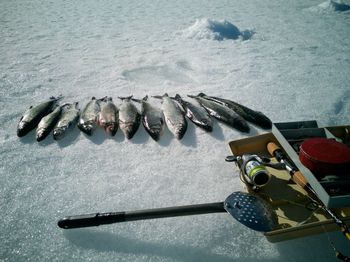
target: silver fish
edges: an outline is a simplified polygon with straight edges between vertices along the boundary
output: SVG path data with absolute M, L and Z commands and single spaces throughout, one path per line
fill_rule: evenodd
M 174 99 L 179 102 L 181 106 L 185 109 L 186 113 L 186 115 L 193 123 L 207 131 L 211 132 L 213 128 L 212 124 L 212 120 L 210 116 L 206 110 L 202 107 L 196 106 L 193 104 L 187 101 L 183 100 L 179 94 L 176 94 L 175 98 Z
M 240 104 L 230 100 L 216 97 L 212 96 L 208 96 L 203 93 L 201 93 L 197 95 L 206 99 L 214 101 L 220 104 L 228 107 L 244 118 L 246 120 L 264 129 L 271 129 L 272 127 L 272 123 L 270 119 L 265 115 L 262 112 L 253 110 Z
M 119 124 L 120 128 L 126 137 L 127 139 L 131 139 L 139 128 L 140 122 L 141 117 L 136 107 L 131 101 L 132 96 L 128 96 L 130 97 L 118 97 L 122 100 L 122 104 L 120 105 L 119 112 Z
M 222 105 L 219 104 L 213 101 L 205 99 L 199 96 L 195 96 L 187 95 L 190 97 L 196 99 L 199 103 L 201 105 L 208 111 L 210 115 L 214 117 L 232 127 L 242 132 L 248 132 L 251 130 L 250 129 L 246 121 L 239 115 L 231 109 Z
M 97 99 L 94 97 L 92 97 L 83 110 L 81 114 L 77 125 L 80 130 L 86 134 L 90 136 L 92 135 L 97 119 L 98 115 L 100 111 L 100 107 L 99 103 L 101 99 Z
M 184 114 L 176 102 L 171 99 L 168 95 L 169 94 L 165 94 L 162 96 L 153 96 L 156 98 L 161 98 L 162 100 L 162 109 L 165 120 L 166 123 L 169 129 L 174 135 L 178 140 L 182 139 L 187 129 L 187 122 L 184 116 Z
M 51 131 L 52 130 L 59 119 L 61 114 L 62 108 L 61 106 L 57 106 L 55 110 L 49 114 L 42 118 L 38 125 L 36 132 L 36 140 L 39 142 L 46 138 L 47 136 Z
M 118 109 L 112 100 L 112 97 L 107 97 L 106 99 L 102 100 L 100 104 L 101 110 L 99 114 L 98 120 L 98 124 L 105 129 L 106 132 L 113 136 L 115 135 L 118 129 L 119 121 Z
M 39 104 L 36 106 L 31 106 L 23 115 L 20 120 L 18 124 L 17 131 L 17 135 L 18 137 L 22 137 L 24 136 L 32 130 L 36 128 L 41 119 L 48 114 L 53 111 L 56 106 L 58 101 L 64 97 L 60 96 L 56 98 L 54 97 L 50 97 L 49 101 L 44 102 Z
M 74 126 L 74 125 L 77 121 L 79 114 L 80 111 L 78 107 L 78 102 L 74 102 L 76 103 L 62 105 L 62 113 L 59 120 L 58 121 L 54 128 L 53 133 L 53 137 L 56 141 L 61 139 L 65 136 L 66 132 L 69 128 Z
M 148 98 L 147 94 L 141 101 L 136 99 L 133 99 L 133 100 L 141 103 L 141 117 L 144 128 L 155 141 L 158 141 L 163 132 L 164 128 L 164 122 L 162 114 L 162 112 L 160 109 L 153 106 L 148 102 L 147 103 Z

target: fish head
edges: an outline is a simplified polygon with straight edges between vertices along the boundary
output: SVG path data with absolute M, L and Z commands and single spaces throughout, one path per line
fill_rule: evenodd
M 30 122 L 24 121 L 21 120 L 18 124 L 17 129 L 17 135 L 18 137 L 22 137 L 26 135 L 28 133 L 33 129 L 34 129 L 34 127 Z
M 55 128 L 53 131 L 53 136 L 54 140 L 59 140 L 63 138 L 65 134 L 65 132 L 67 128 L 63 127 L 58 127 L 60 128 Z
M 111 135 L 114 136 L 116 133 L 118 129 L 118 125 L 117 125 L 114 123 L 109 123 L 105 124 L 105 128 L 104 126 L 106 132 Z
M 78 126 L 79 129 L 86 134 L 90 136 L 92 135 L 93 129 L 93 125 L 89 123 L 85 123 L 83 124 L 79 123 Z
M 44 128 L 38 128 L 36 132 L 36 140 L 39 142 L 43 140 L 47 135 L 48 134 L 46 129 Z

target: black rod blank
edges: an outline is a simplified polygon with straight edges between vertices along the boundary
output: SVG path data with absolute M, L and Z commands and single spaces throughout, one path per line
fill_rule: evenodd
M 61 228 L 66 229 L 86 227 L 99 226 L 99 225 L 117 223 L 130 221 L 151 219 L 182 216 L 195 215 L 212 213 L 227 212 L 224 208 L 224 202 L 217 202 L 215 203 L 211 203 L 191 205 L 160 208 L 131 211 L 117 212 L 97 213 L 82 215 L 68 216 L 58 221 L 58 226 Z

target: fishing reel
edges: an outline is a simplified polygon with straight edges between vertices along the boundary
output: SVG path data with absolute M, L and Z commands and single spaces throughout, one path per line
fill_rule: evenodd
M 225 161 L 230 162 L 235 162 L 241 172 L 244 182 L 250 184 L 255 189 L 265 186 L 269 182 L 271 178 L 271 174 L 267 171 L 266 166 L 269 165 L 270 159 L 263 157 L 261 157 L 255 154 L 244 154 L 241 156 L 227 156 Z

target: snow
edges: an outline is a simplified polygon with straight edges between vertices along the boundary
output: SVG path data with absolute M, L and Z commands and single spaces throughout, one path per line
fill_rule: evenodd
M 256 110 L 262 111 L 275 122 L 317 119 L 320 125 L 349 124 L 350 19 L 348 11 L 337 10 L 332 3 L 312 0 L 282 1 L 134 1 L 118 2 L 109 0 L 65 1 L 15 0 L 0 2 L 0 144 L 1 159 L 0 174 L 0 208 L 3 214 L 0 229 L 0 260 L 7 261 L 230 261 L 309 261 L 315 257 L 320 261 L 336 261 L 326 234 L 272 245 L 259 233 L 249 230 L 224 213 L 187 217 L 141 221 L 66 231 L 56 227 L 57 220 L 67 215 L 139 209 L 222 201 L 232 192 L 242 190 L 237 169 L 223 159 L 229 154 L 228 141 L 266 132 L 252 126 L 251 134 L 243 134 L 217 122 L 211 135 L 191 124 L 183 140 L 177 141 L 167 129 L 159 142 L 152 141 L 142 126 L 131 141 L 126 140 L 120 131 L 112 139 L 99 128 L 91 138 L 74 129 L 63 141 L 55 142 L 51 136 L 37 144 L 34 131 L 20 140 L 16 135 L 16 127 L 21 115 L 31 105 L 60 94 L 65 96 L 64 103 L 79 101 L 81 108 L 92 97 L 112 96 L 118 104 L 117 96 L 134 95 L 137 99 L 147 95 L 175 94 L 186 95 L 201 92 L 234 100 Z M 338 231 L 329 235 L 336 247 L 348 255 L 349 243 Z M 160 106 L 160 101 L 151 98 L 151 104 Z
M 236 26 L 229 22 L 225 20 L 221 21 L 217 21 L 210 19 L 205 18 L 201 19 L 197 19 L 195 23 L 191 26 L 184 30 L 183 31 L 183 36 L 192 39 L 200 40 L 203 39 L 219 40 L 219 41 L 227 39 L 231 39 L 235 40 L 239 38 L 244 40 L 248 40 L 254 34 L 253 31 L 249 30 L 240 31 Z

